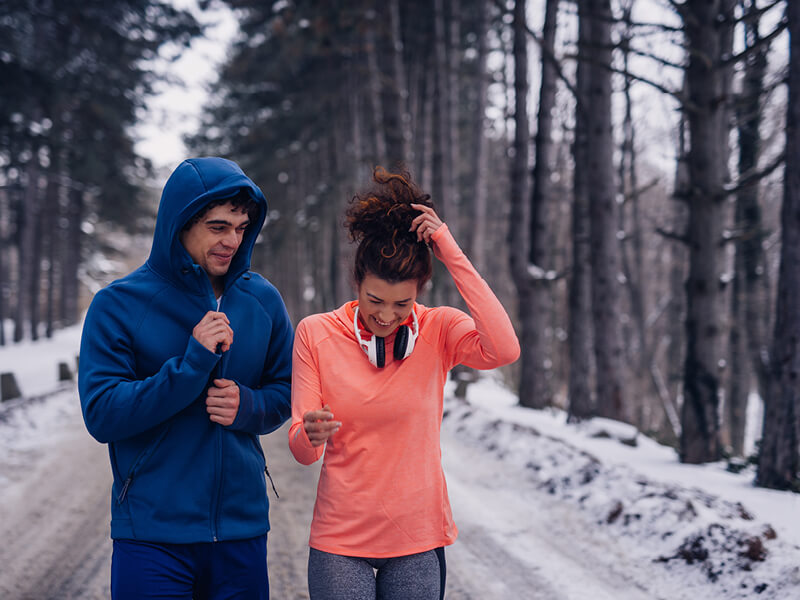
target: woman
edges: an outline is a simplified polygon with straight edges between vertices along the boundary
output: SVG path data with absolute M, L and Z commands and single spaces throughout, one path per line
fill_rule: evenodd
M 405 173 L 395 175 L 377 167 L 372 190 L 354 197 L 345 218 L 351 236 L 358 245 L 353 269 L 358 298 L 331 312 L 309 316 L 299 323 L 295 337 L 292 386 L 292 423 L 289 433 L 290 448 L 298 462 L 308 465 L 324 456 L 311 528 L 308 576 L 311 600 L 438 599 L 444 596 L 445 563 L 443 547 L 454 542 L 457 534 L 448 500 L 439 440 L 443 408 L 443 390 L 449 369 L 460 363 L 478 369 L 492 369 L 517 360 L 520 348 L 511 323 L 500 302 L 474 269 L 436 213 L 428 195 L 422 193 Z M 430 308 L 416 303 L 418 293 L 432 276 L 431 248 L 448 269 L 473 317 L 451 307 Z

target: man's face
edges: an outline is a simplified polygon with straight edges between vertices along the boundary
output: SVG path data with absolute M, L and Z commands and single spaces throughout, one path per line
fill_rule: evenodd
M 230 202 L 215 207 L 208 211 L 202 218 L 188 229 L 180 234 L 181 242 L 195 263 L 204 269 L 213 283 L 223 277 L 227 272 L 232 260 L 240 245 L 246 229 L 250 222 L 247 213 L 234 207 Z

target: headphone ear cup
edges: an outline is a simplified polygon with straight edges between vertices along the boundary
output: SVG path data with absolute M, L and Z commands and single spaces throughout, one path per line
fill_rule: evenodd
M 398 328 L 395 339 L 393 350 L 393 355 L 395 360 L 401 360 L 407 357 L 408 353 L 406 352 L 410 335 L 410 330 L 408 326 L 402 326 Z
M 385 365 L 385 347 L 384 338 L 376 336 L 373 336 L 375 354 L 373 364 L 377 367 L 382 369 Z

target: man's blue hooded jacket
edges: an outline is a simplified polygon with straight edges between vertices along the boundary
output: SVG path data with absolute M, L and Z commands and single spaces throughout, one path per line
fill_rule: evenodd
M 258 435 L 276 430 L 290 415 L 291 352 L 294 333 L 284 304 L 275 286 L 249 270 L 252 250 L 268 209 L 263 194 L 235 163 L 221 158 L 197 158 L 184 161 L 172 174 L 163 189 L 150 256 L 143 266 L 98 292 L 88 310 L 81 339 L 79 386 L 83 414 L 88 431 L 100 442 L 108 443 L 113 476 L 111 538 L 173 543 L 189 543 L 257 537 L 269 530 L 265 462 Z M 226 276 L 220 310 L 228 316 L 234 335 L 230 350 L 221 354 L 209 351 L 192 336 L 193 329 L 207 312 L 218 308 L 207 272 L 194 263 L 179 239 L 181 229 L 200 209 L 213 200 L 231 197 L 245 189 L 259 205 L 260 215 L 247 229 Z M 234 423 L 226 427 L 211 422 L 204 403 L 209 382 L 216 377 L 234 380 L 240 389 L 240 406 Z

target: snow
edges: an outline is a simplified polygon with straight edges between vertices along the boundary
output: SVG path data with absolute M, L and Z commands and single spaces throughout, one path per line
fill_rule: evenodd
M 27 397 L 50 393 L 59 387 L 59 362 L 66 363 L 73 375 L 76 371 L 80 340 L 81 328 L 77 326 L 55 331 L 51 339 L 38 342 L 27 340 L 0 346 L 0 373 L 13 373 L 23 396 Z M 11 340 L 13 331 L 11 321 L 6 321 L 5 325 L 6 341 Z
M 79 407 L 73 401 L 75 394 L 75 381 L 59 381 L 58 362 L 67 363 L 74 377 L 81 329 L 77 326 L 55 332 L 52 338 L 37 342 L 25 341 L 0 347 L 0 373 L 13 373 L 23 398 L 13 399 L 0 403 L 0 500 L 15 496 L 14 484 L 23 482 L 33 460 L 55 445 L 59 437 L 53 433 L 61 431 L 60 423 L 80 417 Z M 12 327 L 10 320 L 6 325 L 6 339 L 11 340 Z
M 661 445 L 625 424 L 598 418 L 576 425 L 566 423 L 566 414 L 559 410 L 533 410 L 517 406 L 518 398 L 490 376 L 468 387 L 466 402 L 447 396 L 443 432 L 482 451 L 482 459 L 469 465 L 471 470 L 483 470 L 480 476 L 506 495 L 519 488 L 527 496 L 521 507 L 530 514 L 545 507 L 571 508 L 570 518 L 578 519 L 579 525 L 572 524 L 576 554 L 589 550 L 606 568 L 621 569 L 634 587 L 659 590 L 659 598 L 677 599 L 800 598 L 800 528 L 796 523 L 800 510 L 800 494 L 754 488 L 752 466 L 737 474 L 726 471 L 724 462 L 700 466 L 679 464 L 675 450 Z M 454 518 L 486 519 L 486 505 L 454 504 Z M 497 507 L 508 523 L 532 522 L 533 515 L 513 510 L 505 499 Z M 596 589 L 598 580 L 570 572 L 568 584 L 578 590 Z M 614 540 L 609 550 L 620 553 L 612 559 L 595 551 Z M 445 472 L 453 466 L 444 449 Z M 520 540 L 509 534 L 506 543 L 520 545 Z M 560 570 L 554 582 L 565 580 Z M 583 598 L 578 592 L 568 598 Z
M 453 398 L 448 384 L 442 433 L 443 459 L 453 510 L 462 538 L 448 552 L 448 561 L 474 561 L 460 568 L 486 569 L 487 560 L 473 549 L 503 549 L 516 563 L 492 582 L 492 566 L 485 575 L 490 597 L 507 597 L 519 567 L 537 572 L 544 584 L 525 598 L 544 598 L 633 600 L 641 598 L 731 600 L 757 597 L 784 600 L 800 598 L 800 529 L 795 522 L 800 512 L 800 494 L 754 488 L 752 466 L 737 474 L 726 471 L 724 463 L 696 466 L 679 464 L 674 450 L 660 445 L 624 424 L 599 418 L 571 425 L 560 410 L 534 410 L 518 407 L 516 396 L 503 386 L 495 372 L 468 386 L 466 401 Z M 0 347 L 0 372 L 14 371 L 26 400 L 0 403 L 0 487 L 3 499 L 14 498 L 13 487 L 25 479 L 25 462 L 51 445 L 55 422 L 79 417 L 73 382 L 58 382 L 57 362 L 75 363 L 80 337 L 80 326 L 57 332 L 52 339 Z

